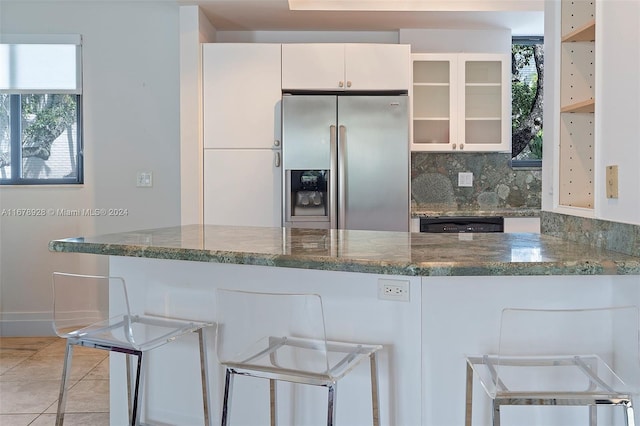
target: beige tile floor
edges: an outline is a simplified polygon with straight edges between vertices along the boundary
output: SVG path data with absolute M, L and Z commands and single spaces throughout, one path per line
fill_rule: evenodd
M 65 340 L 55 337 L 0 337 L 0 426 L 40 426 L 55 425 L 55 421 L 65 346 Z M 75 347 L 74 353 L 64 426 L 100 426 L 109 424 L 109 404 L 108 353 L 100 350 L 80 347 Z

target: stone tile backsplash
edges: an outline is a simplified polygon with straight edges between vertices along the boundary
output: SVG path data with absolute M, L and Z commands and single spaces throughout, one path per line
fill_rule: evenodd
M 459 211 L 467 214 L 471 212 L 504 211 L 539 210 L 541 205 L 541 170 L 513 169 L 510 165 L 510 153 L 447 153 L 411 152 L 411 184 L 412 210 L 449 214 Z M 458 172 L 473 172 L 473 187 L 458 187 Z

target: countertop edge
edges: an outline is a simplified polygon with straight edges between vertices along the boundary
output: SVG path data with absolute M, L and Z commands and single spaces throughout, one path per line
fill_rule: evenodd
M 53 252 L 82 253 L 89 254 L 203 262 L 320 270 L 408 276 L 520 276 L 571 275 L 640 275 L 640 259 L 617 261 L 609 260 L 601 262 L 592 261 L 552 262 L 488 262 L 484 264 L 457 262 L 402 263 L 390 261 L 357 259 L 347 259 L 343 260 L 331 258 L 306 256 L 303 260 L 297 256 L 211 250 L 93 243 L 61 240 L 51 240 L 48 249 Z

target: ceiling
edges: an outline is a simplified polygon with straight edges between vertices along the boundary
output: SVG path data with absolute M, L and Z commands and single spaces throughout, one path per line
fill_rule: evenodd
M 472 29 L 511 28 L 513 35 L 543 35 L 543 1 L 539 0 L 335 0 L 182 0 L 180 4 L 198 4 L 217 31 L 291 31 L 394 31 L 401 28 Z M 289 10 L 289 1 L 300 10 Z M 336 10 L 325 10 L 327 6 Z

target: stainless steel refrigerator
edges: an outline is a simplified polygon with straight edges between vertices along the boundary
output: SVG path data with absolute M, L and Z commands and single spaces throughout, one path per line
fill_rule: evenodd
M 400 231 L 409 231 L 409 133 L 408 100 L 406 95 L 286 95 L 282 99 L 283 226 L 290 227 L 325 228 Z

